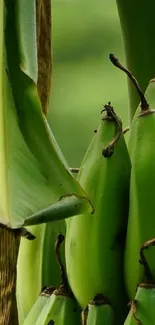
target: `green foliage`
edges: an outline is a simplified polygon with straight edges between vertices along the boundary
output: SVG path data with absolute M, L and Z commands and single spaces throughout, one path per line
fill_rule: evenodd
M 22 240 L 19 253 L 17 291 L 19 318 L 21 323 L 36 300 L 42 285 L 58 279 L 57 268 L 53 263 L 54 254 L 50 254 L 50 245 L 54 246 L 54 230 L 58 226 L 54 223 L 48 227 L 44 224 L 51 221 L 59 220 L 58 230 L 65 232 L 65 219 L 72 217 L 66 221 L 67 228 L 66 239 L 66 262 L 67 278 L 56 244 L 55 250 L 62 277 L 59 289 L 53 292 L 45 304 L 41 302 L 42 310 L 35 311 L 35 323 L 38 315 L 37 324 L 52 325 L 73 324 L 74 318 L 79 323 L 79 309 L 73 295 L 74 294 L 82 308 L 88 305 L 85 325 L 89 319 L 90 306 L 102 302 L 103 308 L 93 309 L 94 315 L 92 319 L 94 325 L 101 320 L 100 313 L 106 317 L 108 325 L 113 322 L 113 314 L 116 324 L 122 325 L 126 314 L 126 294 L 128 281 L 132 286 L 132 300 L 139 281 L 145 281 L 140 287 L 149 286 L 150 291 L 138 290 L 135 298 L 141 301 L 140 291 L 144 293 L 144 298 L 148 297 L 154 307 L 154 254 L 149 255 L 150 268 L 141 252 L 142 243 L 153 235 L 152 220 L 154 208 L 154 182 L 150 183 L 150 171 L 154 177 L 154 163 L 151 159 L 154 142 L 152 138 L 152 126 L 154 122 L 154 115 L 144 107 L 143 117 L 134 117 L 131 133 L 135 139 L 130 140 L 132 164 L 130 180 L 130 159 L 122 133 L 122 123 L 111 106 L 107 105 L 107 115 L 103 118 L 87 152 L 76 180 L 72 175 L 45 117 L 43 116 L 41 104 L 37 90 L 38 61 L 37 56 L 35 0 L 29 2 L 25 0 L 6 0 L 6 26 L 1 19 L 0 42 L 0 131 L 0 162 L 1 196 L 0 207 L 1 217 L 0 221 L 11 228 L 17 228 L 28 225 L 37 238 L 32 247 Z M 111 101 L 127 127 L 128 116 L 125 76 L 114 69 L 108 58 L 109 52 L 123 58 L 119 21 L 115 3 L 104 0 L 104 4 L 87 0 L 75 2 L 55 1 L 53 5 L 53 45 L 54 51 L 53 84 L 51 95 L 51 109 L 48 118 L 71 167 L 78 167 L 91 135 L 98 122 L 97 117 L 103 103 Z M 130 16 L 134 8 L 127 1 L 123 18 L 128 17 L 129 39 L 126 33 L 130 46 L 126 46 L 127 58 L 136 69 L 144 86 L 153 70 L 151 63 L 145 66 L 144 75 L 138 60 L 139 56 L 138 50 L 133 60 L 131 53 L 132 44 L 137 46 L 143 44 L 135 38 L 133 43 L 131 35 L 135 28 L 136 12 Z M 136 304 L 133 300 L 126 323 L 141 322 L 135 315 L 141 318 L 142 312 L 136 308 Z M 132 240 L 127 240 L 126 251 L 131 251 L 127 257 L 126 288 L 123 279 L 123 254 L 125 250 L 125 236 Z M 147 311 L 154 321 L 154 309 L 148 305 Z M 149 205 L 145 205 L 146 189 L 149 193 Z M 151 103 L 154 102 L 154 82 L 151 91 Z M 111 151 L 109 155 L 104 155 L 107 144 Z M 141 255 L 140 263 L 144 265 L 144 273 L 139 263 L 139 250 Z M 143 123 L 134 130 L 137 121 Z M 148 35 L 146 27 L 144 35 L 147 40 Z M 136 224 L 132 224 L 132 220 L 136 221 L 135 214 L 138 220 Z M 132 271 L 136 280 L 132 283 Z M 1 3 L 1 14 L 3 19 L 3 8 Z M 3 28 L 5 32 L 5 43 L 3 39 Z M 145 119 L 152 122 L 147 126 Z M 143 18 L 146 9 L 142 7 Z M 147 151 L 144 145 L 145 138 L 147 146 Z M 133 3 L 139 6 L 139 0 Z M 148 248 L 155 243 L 144 246 Z M 117 150 L 112 151 L 114 144 Z M 117 125 L 110 123 L 115 120 Z M 59 239 L 65 236 L 59 234 Z M 99 301 L 94 300 L 97 295 Z M 134 268 L 131 264 L 134 259 Z M 134 100 L 133 93 L 130 98 Z M 146 214 L 148 219 L 146 224 Z
M 1 132 L 0 155 L 1 200 L 0 205 L 1 217 L 0 221 L 9 227 L 16 228 L 23 226 L 25 220 L 33 214 L 37 217 L 36 213 L 44 208 L 44 216 L 46 207 L 60 199 L 60 197 L 66 194 L 75 194 L 86 195 L 72 176 L 63 157 L 45 118 L 42 113 L 36 86 L 37 70 L 37 61 L 35 13 L 34 6 L 31 5 L 24 1 L 24 8 L 19 0 L 14 3 L 8 1 L 6 7 L 6 16 L 5 41 L 3 45 L 3 26 L 1 26 L 1 54 L 2 59 L 0 69 L 1 109 L 0 114 Z M 50 221 L 59 219 L 59 208 L 56 216 Z

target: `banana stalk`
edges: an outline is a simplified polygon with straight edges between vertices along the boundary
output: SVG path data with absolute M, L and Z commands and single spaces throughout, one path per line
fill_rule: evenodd
M 136 78 L 139 82 L 142 88 L 143 92 L 145 91 L 147 86 L 150 79 L 154 78 L 155 74 L 155 66 L 154 62 L 155 52 L 154 24 L 155 1 L 153 0 L 144 1 L 138 0 L 116 0 L 117 4 L 120 20 L 121 25 L 127 64 L 128 69 L 134 74 Z M 138 104 L 139 100 L 137 93 L 134 88 L 132 83 L 128 79 L 129 85 L 130 113 L 131 121 L 134 114 Z
M 58 263 L 57 262 L 54 248 L 57 237 L 59 233 L 60 233 L 65 236 L 66 232 L 66 225 L 65 220 L 60 220 L 62 221 L 57 221 L 53 223 L 47 223 L 45 227 L 45 231 L 44 238 L 42 256 L 42 263 L 41 280 L 42 286 L 47 285 L 45 286 L 50 286 L 52 283 L 57 289 L 61 280 Z M 63 264 L 64 266 L 65 264 L 65 249 L 64 245 L 62 245 L 61 250 L 61 257 Z

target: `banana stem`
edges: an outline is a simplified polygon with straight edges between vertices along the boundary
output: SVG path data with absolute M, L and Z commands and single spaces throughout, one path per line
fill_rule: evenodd
M 59 233 L 61 234 L 58 234 L 55 244 L 55 251 L 57 262 L 58 262 L 61 273 L 61 283 L 60 287 L 62 287 L 69 291 L 70 291 L 70 287 L 69 286 L 68 281 L 65 270 L 64 266 L 61 259 L 60 251 L 60 247 L 65 238 L 63 234 Z
M 114 65 L 118 68 L 124 72 L 125 72 L 132 82 L 136 89 L 140 98 L 141 105 L 141 109 L 142 113 L 143 111 L 147 111 L 149 108 L 149 104 L 148 104 L 144 94 L 141 89 L 139 84 L 138 83 L 136 79 L 131 73 L 128 69 L 125 68 L 113 54 L 110 54 L 109 56 L 110 60 L 113 64 Z
M 139 262 L 144 266 L 145 282 L 150 283 L 154 282 L 153 281 L 153 278 L 151 273 L 149 265 L 144 255 L 144 251 L 150 247 L 155 246 L 155 238 L 147 241 L 141 246 L 140 251 L 140 258 Z
M 127 128 L 124 128 L 122 132 L 124 133 L 122 134 L 126 134 L 130 129 L 130 127 L 125 127 Z
M 137 309 L 136 310 L 137 300 L 134 299 L 134 300 L 130 302 L 131 308 L 130 309 L 132 316 L 138 325 L 142 325 L 142 322 L 136 317 L 136 313 Z
M 82 325 L 87 325 L 88 310 L 88 307 L 87 305 L 83 311 L 82 311 L 81 315 L 81 319 Z
M 114 111 L 113 107 L 112 107 L 110 102 L 109 101 L 108 105 L 105 105 L 103 111 L 102 109 L 101 113 L 105 111 L 107 112 L 107 116 L 102 119 L 104 120 L 108 120 L 106 119 L 112 120 L 116 123 L 117 127 L 117 132 L 115 136 L 105 148 L 103 149 L 102 154 L 105 158 L 107 158 L 111 157 L 114 152 L 114 149 L 117 142 L 122 134 L 122 122 L 120 118 L 118 117 Z

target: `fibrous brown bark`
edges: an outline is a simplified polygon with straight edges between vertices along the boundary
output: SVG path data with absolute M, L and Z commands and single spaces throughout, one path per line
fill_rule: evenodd
M 51 45 L 51 0 L 36 0 L 36 14 L 37 32 L 37 36 L 38 58 L 38 82 L 37 86 L 42 106 L 42 110 L 45 115 L 47 114 L 49 101 L 50 92 L 51 84 L 52 64 Z
M 18 252 L 19 244 L 19 238 L 17 238 L 14 232 L 4 228 L 0 228 L 0 325 L 18 325 L 18 320 L 16 306 L 16 298 L 15 294 L 16 286 L 16 268 Z

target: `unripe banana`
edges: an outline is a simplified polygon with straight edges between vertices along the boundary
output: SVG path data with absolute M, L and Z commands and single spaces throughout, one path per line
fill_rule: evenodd
M 72 324 L 79 325 L 80 323 L 80 315 L 78 305 L 68 284 L 67 278 L 65 273 L 63 264 L 60 257 L 59 251 L 59 247 L 61 243 L 64 239 L 64 235 L 59 235 L 56 244 L 56 249 L 57 259 L 59 263 L 61 271 L 62 281 L 60 287 L 54 291 L 48 300 L 46 304 L 42 310 L 35 324 L 36 325 L 47 325 L 52 324 L 53 321 L 55 325 L 74 325 Z
M 67 229 L 65 245 L 65 252 L 67 273 L 70 285 L 75 296 L 80 305 L 84 307 L 88 304 L 91 298 L 100 292 L 107 296 L 117 315 L 115 323 L 120 325 L 124 320 L 123 312 L 126 298 L 125 296 L 123 282 L 123 238 L 126 230 L 128 211 L 128 202 L 130 171 L 130 160 L 122 132 L 121 123 L 110 105 L 104 105 L 108 115 L 102 119 L 83 161 L 77 178 L 91 200 L 95 210 L 94 214 L 91 218 L 86 214 L 71 218 L 67 222 Z M 115 141 L 110 141 L 113 137 Z
M 58 233 L 65 235 L 65 220 L 29 227 L 29 230 L 37 237 L 33 242 L 21 238 L 20 248 L 19 252 L 17 268 L 18 277 L 17 280 L 17 293 L 18 311 L 19 321 L 20 325 L 22 325 L 24 321 L 35 302 L 38 296 L 40 291 L 43 286 L 50 286 L 51 284 L 57 288 L 60 283 L 60 276 L 59 267 L 56 258 L 54 250 L 54 246 Z M 62 259 L 65 263 L 64 252 L 64 244 L 62 250 Z M 29 294 L 31 291 L 31 295 Z
M 79 325 L 80 323 L 80 316 L 77 304 L 74 297 L 64 290 L 64 288 L 60 288 L 57 290 L 55 290 L 44 307 L 40 314 L 38 319 L 35 324 L 36 325 L 48 325 L 50 321 L 54 321 L 54 325 L 74 325 L 72 324 Z
M 131 308 L 130 306 L 130 311 L 125 321 L 124 325 L 150 325 L 154 325 L 155 323 L 155 284 L 149 284 L 141 283 L 140 285 L 139 283 L 137 290 L 134 300 L 130 302 Z
M 83 310 L 82 315 L 82 325 L 113 325 L 114 323 L 114 313 L 112 308 L 107 298 L 106 298 L 101 294 L 99 294 L 95 296 L 93 300 L 90 301 L 87 307 Z
M 130 311 L 128 315 L 124 324 L 125 325 L 136 325 L 134 324 L 141 325 L 154 325 L 155 323 L 155 283 L 152 278 L 152 273 L 151 275 L 150 267 L 146 261 L 145 256 L 144 258 L 143 250 L 148 248 L 151 246 L 155 245 L 155 239 L 153 239 L 143 244 L 140 251 L 141 252 L 141 256 L 140 263 L 144 265 L 145 282 L 139 284 L 137 290 L 134 300 L 131 301 L 130 306 Z
M 131 161 L 131 163 L 134 156 L 134 148 L 133 143 L 135 136 L 136 138 L 137 129 L 137 125 L 138 125 L 137 121 L 138 119 L 139 121 L 138 116 L 141 112 L 141 103 L 140 103 L 137 109 L 133 118 L 132 123 L 130 129 L 128 143 L 128 148 L 130 155 Z M 155 79 L 151 79 L 149 83 L 145 93 L 145 97 L 149 103 L 150 108 L 155 106 Z
M 150 238 L 154 237 L 155 221 L 154 215 L 155 207 L 155 201 L 154 197 L 155 189 L 155 117 L 155 86 L 154 82 L 151 82 L 147 90 L 147 97 L 151 105 L 149 105 L 137 82 L 130 72 L 120 65 L 117 59 L 113 57 L 113 63 L 128 74 L 136 88 L 140 97 L 141 102 L 135 115 L 130 130 L 129 148 L 131 156 L 132 170 L 131 168 L 130 191 L 129 215 L 126 241 L 125 256 L 125 281 L 128 294 L 130 299 L 134 299 L 137 284 L 144 280 L 144 273 L 138 262 L 139 252 L 141 245 Z M 153 274 L 155 278 L 155 261 L 154 254 L 152 251 L 147 253 L 148 261 L 151 266 Z
M 47 301 L 53 292 L 56 288 L 54 287 L 48 287 L 42 291 L 37 300 L 28 314 L 23 324 L 24 325 L 35 325 L 36 322 L 41 311 L 44 307 L 47 302 Z
M 41 278 L 42 272 L 42 261 L 43 245 L 44 237 L 43 235 L 45 231 L 45 224 L 36 226 L 30 227 L 29 226 L 29 230 L 37 237 L 33 242 L 33 243 L 29 241 L 24 238 L 21 238 L 20 247 L 18 256 L 17 267 L 17 282 L 16 291 L 18 311 L 19 324 L 22 325 L 24 321 L 35 302 L 41 290 L 42 284 Z

